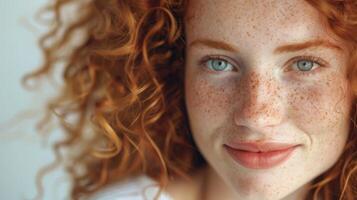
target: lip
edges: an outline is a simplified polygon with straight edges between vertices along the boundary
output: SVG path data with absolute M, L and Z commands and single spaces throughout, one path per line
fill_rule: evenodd
M 276 166 L 281 164 L 290 158 L 293 152 L 299 145 L 295 144 L 282 143 L 270 142 L 240 142 L 242 143 L 226 144 L 224 146 L 225 149 L 233 159 L 243 166 L 247 168 L 254 169 L 268 169 Z

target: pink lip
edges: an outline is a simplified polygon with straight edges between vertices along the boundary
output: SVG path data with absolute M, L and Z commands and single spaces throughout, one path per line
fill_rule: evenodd
M 241 142 L 243 143 L 225 144 L 224 147 L 230 155 L 240 164 L 245 167 L 253 169 L 266 169 L 271 168 L 280 164 L 287 160 L 292 154 L 292 152 L 300 145 L 283 143 L 267 142 L 263 143 L 251 142 Z

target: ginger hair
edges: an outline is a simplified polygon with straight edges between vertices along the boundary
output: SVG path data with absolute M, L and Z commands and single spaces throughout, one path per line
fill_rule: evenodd
M 172 177 L 190 177 L 194 172 L 207 164 L 198 150 L 191 136 L 184 101 L 183 80 L 184 82 L 185 48 L 184 21 L 188 0 L 90 0 L 56 0 L 45 8 L 43 12 L 53 14 L 49 31 L 38 41 L 44 56 L 43 65 L 24 77 L 24 82 L 46 76 L 61 68 L 63 83 L 57 96 L 48 102 L 45 118 L 41 123 L 46 124 L 54 116 L 58 119 L 65 135 L 64 139 L 57 142 L 53 145 L 56 161 L 42 169 L 38 174 L 37 182 L 40 199 L 43 192 L 41 184 L 42 177 L 63 161 L 72 183 L 71 198 L 76 199 L 87 196 L 109 184 L 140 174 L 145 174 L 157 181 L 163 188 Z M 308 199 L 316 200 L 319 195 L 325 200 L 336 199 L 353 200 L 357 195 L 357 149 L 356 102 L 354 102 L 348 143 L 341 157 L 333 167 L 315 179 L 308 194 Z M 338 1 L 326 0 L 306 0 L 311 5 L 317 9 L 331 30 L 344 41 L 349 52 L 348 78 L 351 82 L 353 94 L 357 95 L 357 2 L 353 0 Z M 69 13 L 72 17 L 68 19 L 65 9 L 74 5 L 78 6 L 76 12 Z M 72 45 L 75 39 L 81 38 L 80 44 Z

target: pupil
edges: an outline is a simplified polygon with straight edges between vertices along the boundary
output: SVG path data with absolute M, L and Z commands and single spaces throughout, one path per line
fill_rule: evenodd
M 312 62 L 310 61 L 299 61 L 298 64 L 299 69 L 304 70 L 302 71 L 307 71 L 311 69 L 312 65 Z
M 224 62 L 220 60 L 216 60 L 214 63 L 214 67 L 218 70 L 223 70 L 225 66 L 224 67 Z

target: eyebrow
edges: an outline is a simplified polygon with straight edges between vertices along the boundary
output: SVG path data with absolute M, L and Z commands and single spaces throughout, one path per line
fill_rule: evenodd
M 274 52 L 275 53 L 291 52 L 309 48 L 314 47 L 324 47 L 334 49 L 341 51 L 343 50 L 342 48 L 337 45 L 332 43 L 326 40 L 318 39 L 316 40 L 306 41 L 306 42 L 294 44 L 289 44 L 281 46 L 275 49 Z
M 314 47 L 319 47 L 321 46 L 333 49 L 336 49 L 340 51 L 343 49 L 337 45 L 330 42 L 326 40 L 318 39 L 317 40 L 305 41 L 307 42 L 292 44 L 288 44 L 280 46 L 274 50 L 274 53 L 292 52 L 301 50 Z M 223 50 L 235 52 L 239 52 L 238 48 L 233 46 L 223 41 L 220 41 L 208 39 L 198 39 L 193 41 L 188 45 L 190 46 L 201 45 L 217 49 L 221 49 Z
M 217 49 L 220 49 L 228 51 L 238 52 L 238 48 L 234 47 L 229 44 L 222 41 L 213 40 L 209 39 L 198 39 L 193 41 L 188 45 L 190 46 L 201 45 Z

